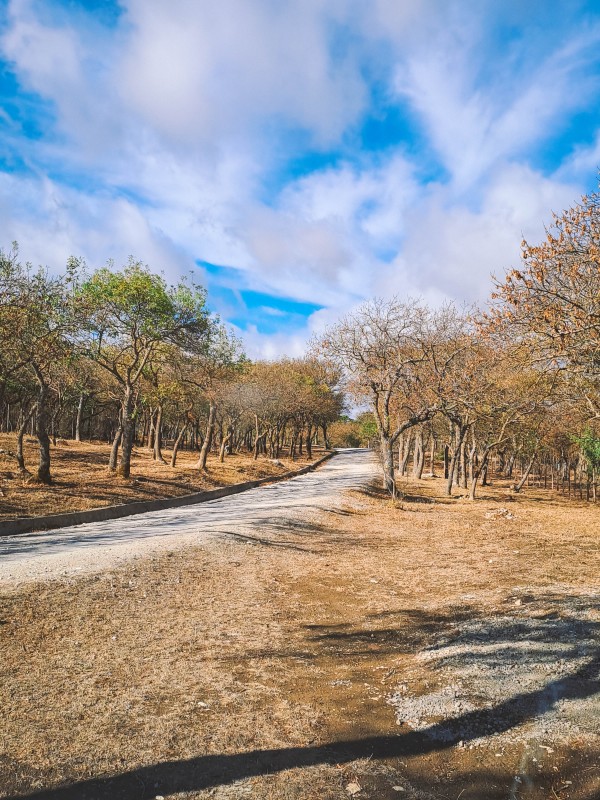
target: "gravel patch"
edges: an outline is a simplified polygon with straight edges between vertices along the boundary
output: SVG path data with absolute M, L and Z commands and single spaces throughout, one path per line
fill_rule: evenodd
M 600 594 L 562 595 L 552 588 L 536 597 L 524 589 L 519 597 L 506 599 L 514 610 L 484 617 L 476 616 L 461 620 L 454 632 L 419 652 L 415 659 L 431 670 L 437 685 L 432 691 L 413 690 L 408 683 L 400 684 L 388 698 L 395 711 L 397 723 L 425 733 L 435 740 L 460 742 L 469 747 L 497 747 L 532 741 L 544 744 L 566 744 L 583 739 L 600 741 L 598 734 L 598 705 L 600 653 Z

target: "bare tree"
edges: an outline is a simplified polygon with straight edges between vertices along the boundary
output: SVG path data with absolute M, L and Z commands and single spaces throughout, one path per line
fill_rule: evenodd
M 391 300 L 376 299 L 366 303 L 325 332 L 321 338 L 313 343 L 314 350 L 328 358 L 345 374 L 347 387 L 357 401 L 369 401 L 377 426 L 383 473 L 384 486 L 390 494 L 395 495 L 395 477 L 393 448 L 399 436 L 406 430 L 433 417 L 437 409 L 437 403 L 431 392 L 428 369 L 430 359 L 427 347 L 433 322 L 431 312 L 418 301 L 403 302 L 395 298 Z

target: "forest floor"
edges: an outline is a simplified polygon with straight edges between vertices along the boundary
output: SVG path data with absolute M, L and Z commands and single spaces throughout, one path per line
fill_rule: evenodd
M 293 460 L 281 456 L 279 465 L 264 456 L 255 461 L 250 454 L 232 454 L 221 464 L 215 454 L 209 455 L 206 472 L 201 472 L 194 466 L 198 459 L 198 452 L 180 450 L 175 468 L 170 468 L 171 449 L 163 448 L 163 454 L 166 464 L 156 462 L 147 448 L 141 447 L 134 448 L 130 480 L 121 478 L 107 470 L 111 445 L 99 442 L 78 442 L 60 439 L 51 449 L 53 484 L 45 487 L 19 475 L 14 458 L 4 453 L 0 452 L 0 520 L 84 510 L 118 504 L 177 496 L 276 475 L 299 468 L 309 463 L 305 455 Z M 25 443 L 25 463 L 33 473 L 37 462 L 37 441 L 28 438 Z M 8 434 L 0 434 L 0 451 L 14 451 L 16 438 Z M 324 451 L 314 450 L 313 460 L 321 456 Z
M 596 800 L 600 795 L 599 682 L 600 645 L 599 568 L 600 519 L 598 508 L 536 489 L 514 498 L 502 482 L 482 489 L 479 502 L 442 497 L 440 479 L 403 483 L 404 499 L 394 504 L 374 486 L 341 495 L 338 504 L 262 530 L 260 538 L 223 539 L 140 559 L 97 574 L 0 588 L 0 796 L 60 800 L 182 797 L 200 800 L 326 800 L 414 798 L 424 800 Z

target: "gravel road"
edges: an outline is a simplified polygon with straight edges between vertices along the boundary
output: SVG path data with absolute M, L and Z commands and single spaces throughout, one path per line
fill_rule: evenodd
M 192 544 L 200 544 L 216 536 L 260 537 L 261 530 L 269 526 L 280 526 L 288 520 L 339 505 L 343 491 L 363 487 L 376 475 L 377 467 L 372 451 L 357 449 L 342 450 L 316 471 L 287 481 L 257 488 L 240 494 L 195 505 L 141 514 L 118 520 L 91 523 L 55 530 L 10 537 L 0 537 L 0 584 L 14 584 L 106 569 L 125 560 L 141 556 L 150 551 L 169 550 Z

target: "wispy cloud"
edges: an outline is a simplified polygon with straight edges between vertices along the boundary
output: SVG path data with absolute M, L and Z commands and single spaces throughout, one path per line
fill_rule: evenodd
M 199 3 L 188 0 L 123 0 L 91 12 L 87 4 L 45 0 L 9 0 L 0 32 L 5 101 L 0 126 L 5 155 L 0 165 L 0 239 L 6 245 L 17 238 L 27 259 L 59 266 L 73 252 L 96 266 L 112 256 L 118 263 L 132 253 L 173 277 L 194 268 L 213 288 L 215 306 L 244 330 L 252 353 L 271 354 L 283 346 L 296 353 L 314 329 L 372 293 L 422 293 L 435 303 L 447 297 L 479 301 L 489 292 L 490 275 L 516 263 L 521 235 L 538 238 L 551 215 L 594 187 L 600 156 L 600 13 L 593 3 L 508 3 L 428 0 L 376 0 L 367 6 L 357 0 L 305 0 Z M 250 306 L 236 301 L 231 291 L 253 291 L 309 304 L 291 316 L 269 301 Z M 198 262 L 230 267 L 230 271 L 204 271 Z

